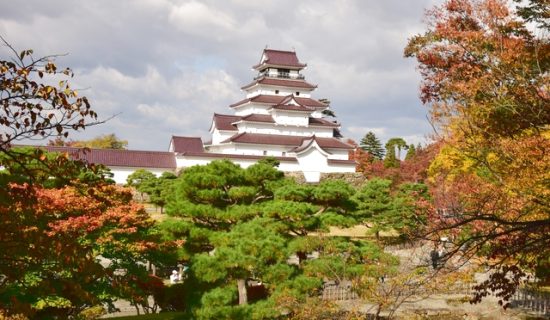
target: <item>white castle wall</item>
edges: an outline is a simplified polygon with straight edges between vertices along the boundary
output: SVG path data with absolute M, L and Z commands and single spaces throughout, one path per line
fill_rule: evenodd
M 285 135 L 298 136 L 310 136 L 315 135 L 319 137 L 332 137 L 333 133 L 333 129 L 329 127 L 320 127 L 298 126 L 292 126 L 286 125 L 265 123 L 247 122 L 242 123 L 238 124 L 238 129 L 239 133 L 244 132 L 263 134 Z
M 108 166 L 108 167 L 114 175 L 113 178 L 116 184 L 126 184 L 128 176 L 134 172 L 139 169 L 144 169 L 153 173 L 158 177 L 162 175 L 162 173 L 166 172 L 170 172 L 175 173 L 175 171 L 167 168 L 149 168 L 127 167 L 122 167 Z

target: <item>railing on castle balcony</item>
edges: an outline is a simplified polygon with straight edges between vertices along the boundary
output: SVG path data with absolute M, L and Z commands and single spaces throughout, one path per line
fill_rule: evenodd
M 294 74 L 286 72 L 280 72 L 276 73 L 261 73 L 253 79 L 256 80 L 263 77 L 275 78 L 290 79 L 297 79 L 301 80 L 305 79 L 304 75 L 300 74 Z

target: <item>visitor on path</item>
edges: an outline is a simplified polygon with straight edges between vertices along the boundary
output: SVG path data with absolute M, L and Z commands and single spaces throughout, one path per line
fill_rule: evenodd
M 181 275 L 179 275 L 178 271 L 174 270 L 173 270 L 171 275 L 170 276 L 170 282 L 171 284 L 175 284 L 181 280 Z

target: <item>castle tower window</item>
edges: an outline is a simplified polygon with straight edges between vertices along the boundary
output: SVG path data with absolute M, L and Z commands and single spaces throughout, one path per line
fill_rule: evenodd
M 279 94 L 279 90 L 275 90 L 275 94 Z
M 300 92 L 296 92 L 295 95 L 298 96 L 300 95 Z

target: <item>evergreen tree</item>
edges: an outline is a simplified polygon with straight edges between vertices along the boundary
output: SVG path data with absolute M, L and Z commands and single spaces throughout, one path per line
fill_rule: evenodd
M 358 205 L 358 209 L 354 214 L 359 222 L 360 221 L 364 224 L 373 224 L 372 230 L 378 240 L 380 231 L 390 230 L 392 226 L 389 217 L 394 215 L 396 212 L 392 195 L 391 194 L 391 188 L 392 180 L 376 178 L 368 181 L 359 191 L 354 198 Z
M 166 202 L 166 196 L 170 193 L 175 182 L 177 177 L 174 173 L 170 172 L 163 172 L 161 176 L 157 178 L 146 180 L 141 190 L 142 190 L 149 195 L 149 201 L 153 204 L 161 209 L 161 213 L 163 213 L 163 209 Z
M 138 169 L 127 177 L 127 186 L 134 187 L 140 194 L 142 200 L 145 193 L 149 190 L 151 185 L 155 183 L 154 181 L 158 178 L 153 173 L 147 170 L 143 169 Z
M 193 283 L 193 289 L 188 304 L 194 316 L 200 319 L 239 318 L 277 318 L 297 305 L 282 306 L 278 301 L 302 301 L 307 297 L 317 296 L 324 278 L 334 280 L 353 276 L 365 271 L 362 263 L 364 256 L 373 250 L 362 250 L 365 244 L 346 244 L 352 247 L 343 268 L 340 254 L 326 250 L 343 245 L 348 241 L 333 239 L 320 245 L 321 237 L 310 233 L 328 231 L 328 225 L 350 226 L 356 222 L 350 213 L 354 210 L 354 203 L 349 199 L 356 191 L 345 182 L 328 180 L 316 185 L 301 185 L 289 180 L 268 161 L 263 161 L 244 169 L 226 159 L 205 165 L 187 168 L 176 181 L 167 202 L 166 212 L 174 218 L 165 221 L 163 227 L 168 235 L 185 243 L 183 253 L 190 264 L 190 274 L 187 282 Z M 306 259 L 308 254 L 316 250 L 326 263 Z M 250 294 L 259 282 L 264 289 L 261 297 Z M 298 258 L 297 264 L 289 264 L 288 259 L 295 254 Z
M 387 168 L 399 168 L 400 166 L 400 162 L 397 158 L 395 154 L 395 147 L 394 145 L 388 146 L 390 145 L 386 145 L 386 155 L 384 159 L 384 167 Z
M 386 148 L 386 156 L 384 160 L 384 167 L 389 168 L 400 168 L 401 150 L 404 149 L 408 149 L 408 145 L 406 143 L 404 139 L 397 137 L 389 139 L 385 146 Z M 397 152 L 395 151 L 397 147 Z
M 415 148 L 414 144 L 410 144 L 408 148 L 407 153 L 405 157 L 405 160 L 409 160 L 413 158 L 416 154 L 416 146 Z
M 395 148 L 397 148 L 397 156 L 396 154 L 397 159 L 401 160 L 401 150 L 404 149 L 408 149 L 408 146 L 405 140 L 399 137 L 395 137 L 388 140 L 386 144 L 386 149 L 390 149 L 391 147 L 395 152 Z
M 382 160 L 384 156 L 384 150 L 380 141 L 373 132 L 369 131 L 362 139 L 360 142 L 360 147 L 367 152 L 372 155 L 374 159 L 378 160 Z

